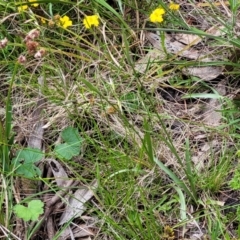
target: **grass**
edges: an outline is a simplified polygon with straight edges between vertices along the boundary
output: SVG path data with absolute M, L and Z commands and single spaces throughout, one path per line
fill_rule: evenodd
M 0 2 L 1 22 L 0 40 L 7 38 L 9 42 L 0 49 L 1 75 L 0 121 L 1 191 L 0 233 L 7 239 L 57 239 L 70 226 L 76 239 L 78 227 L 87 229 L 86 235 L 93 239 L 191 239 L 196 234 L 202 239 L 239 239 L 239 213 L 238 152 L 239 148 L 238 105 L 239 70 L 238 3 L 234 1 L 200 3 L 193 1 L 182 2 L 179 11 L 169 11 L 167 1 L 136 1 L 130 0 L 108 1 L 53 1 L 41 0 L 36 8 L 28 2 L 28 9 L 19 13 L 17 7 L 24 3 L 17 1 Z M 42 172 L 41 176 L 28 179 L 18 173 L 13 163 L 18 151 L 27 147 L 34 127 L 42 121 L 44 132 L 41 147 L 46 157 L 38 166 Z M 75 192 L 83 187 L 89 189 L 96 179 L 98 188 L 93 189 L 92 197 L 85 204 L 86 209 L 80 217 L 73 217 L 63 225 L 59 225 L 61 216 L 69 202 L 64 197 L 65 186 L 59 185 L 55 178 L 73 180 L 66 194 L 76 199 Z M 77 130 L 83 140 L 80 153 L 69 160 L 58 158 L 54 151 L 56 145 L 63 141 L 60 137 L 63 130 L 71 126 Z M 13 211 L 15 204 L 23 204 L 36 199 L 45 202 L 44 214 L 51 208 L 51 215 L 46 219 L 41 215 L 38 221 L 23 222 Z M 202 38 L 197 45 L 185 44 L 184 51 L 196 51 L 201 57 L 196 59 L 183 56 L 183 50 L 174 52 L 166 44 L 170 35 L 173 43 L 180 33 L 186 33 Z M 135 67 L 154 47 L 145 39 L 146 32 L 159 33 L 157 45 L 163 48 L 162 54 L 156 58 L 146 58 L 144 71 L 139 72 Z M 222 66 L 221 74 L 209 80 L 188 73 L 190 67 Z M 150 23 L 149 14 L 160 5 L 166 10 L 163 23 Z M 84 16 L 98 14 L 100 22 L 98 26 L 87 29 L 83 26 Z M 40 32 L 35 40 L 38 46 L 23 40 L 33 28 Z M 54 166 L 46 162 L 53 157 L 63 168 L 59 177 L 54 176 Z M 73 23 L 65 29 L 59 25 L 58 18 L 67 15 Z M 214 107 L 220 118 L 212 125 L 206 120 Z M 32 119 L 37 108 L 42 109 L 38 119 Z M 44 54 L 36 59 L 34 55 L 40 48 Z M 60 198 L 54 204 L 48 205 L 54 197 Z M 224 85 L 225 93 L 221 93 L 220 83 Z M 39 99 L 45 103 L 39 106 Z M 34 188 L 33 192 L 29 191 L 29 187 Z

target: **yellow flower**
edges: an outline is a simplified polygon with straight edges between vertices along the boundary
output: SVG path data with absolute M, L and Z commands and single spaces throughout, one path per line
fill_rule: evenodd
M 42 17 L 40 19 L 43 24 L 47 23 L 46 22 L 46 19 Z
M 178 11 L 180 7 L 180 5 L 178 4 L 172 3 L 172 1 L 169 5 L 169 9 L 174 11 Z
M 61 26 L 65 29 L 68 27 L 72 26 L 72 22 L 68 16 L 62 16 L 64 17 L 60 17 L 59 21 Z
M 28 10 L 28 5 L 22 5 L 18 7 L 18 12 L 20 13 L 26 10 L 27 8 Z M 34 3 L 30 5 L 36 7 L 40 5 L 38 3 Z M 28 2 L 34 2 L 37 0 L 28 0 Z
M 28 10 L 28 5 L 22 5 L 18 7 L 18 12 L 20 13 L 26 10 L 27 8 Z
M 93 26 L 98 27 L 99 25 L 99 17 L 96 15 L 92 15 L 90 16 L 85 16 L 84 21 L 83 19 L 83 23 L 86 29 L 88 29 L 92 27 Z
M 165 10 L 162 8 L 160 7 L 156 9 L 150 14 L 150 21 L 154 23 L 159 23 L 163 22 L 163 14 L 165 14 Z
M 35 3 L 31 4 L 31 6 L 38 7 L 40 5 L 38 3 Z M 37 0 L 27 0 L 30 2 L 35 2 Z

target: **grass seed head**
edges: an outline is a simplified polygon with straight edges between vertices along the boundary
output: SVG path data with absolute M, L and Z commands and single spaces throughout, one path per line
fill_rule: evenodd
M 0 41 L 0 49 L 2 49 L 6 47 L 8 42 L 8 39 L 6 37 Z
M 173 11 L 178 11 L 180 7 L 180 5 L 178 4 L 176 4 L 172 2 L 169 4 L 169 9 Z

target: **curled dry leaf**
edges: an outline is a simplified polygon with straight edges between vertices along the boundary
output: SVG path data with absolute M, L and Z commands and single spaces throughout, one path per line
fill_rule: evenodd
M 60 219 L 60 221 L 59 225 L 61 225 L 65 223 L 74 218 L 81 216 L 86 209 L 85 205 L 84 205 L 87 201 L 91 199 L 93 195 L 94 195 L 93 190 L 97 188 L 97 183 L 98 182 L 94 181 L 91 186 L 87 187 L 83 187 L 80 189 L 79 189 L 70 197 L 69 202 L 67 206 Z
M 198 36 L 193 34 L 188 34 L 183 33 L 179 34 L 175 34 L 174 37 L 177 41 L 187 45 L 192 45 L 192 46 L 197 44 L 201 42 L 202 40 L 202 38 Z
M 220 75 L 221 75 L 223 71 L 223 67 L 222 66 L 220 67 L 212 66 L 209 66 L 205 67 L 188 67 L 183 69 L 182 72 L 186 75 L 194 76 L 206 81 L 208 81 L 214 79 Z
M 28 147 L 40 149 L 42 149 L 43 141 L 43 135 L 44 131 L 43 126 L 44 122 L 41 116 L 45 106 L 45 100 L 46 99 L 42 98 L 41 88 L 42 90 L 44 86 L 44 79 L 41 75 L 38 79 L 39 87 L 39 95 L 36 107 L 33 112 L 32 115 L 32 121 L 30 124 L 34 125 L 33 126 L 31 133 L 28 140 Z
M 192 45 L 190 46 L 196 45 L 201 42 L 204 37 L 204 36 L 201 37 L 197 35 L 192 34 L 180 33 L 175 33 L 174 36 L 175 40 L 182 43 L 186 45 Z M 214 36 L 222 36 L 226 34 L 224 31 L 224 26 L 219 26 L 215 25 L 217 26 L 213 26 L 206 31 L 206 33 L 210 34 Z
M 206 161 L 209 157 L 211 155 L 212 149 L 216 147 L 219 144 L 218 141 L 214 140 L 210 142 L 206 141 L 206 143 L 201 147 L 198 150 L 192 157 L 192 161 L 194 164 L 196 172 L 201 173 L 201 171 L 207 167 L 206 165 Z
M 60 187 L 64 187 L 68 186 L 69 181 L 70 181 L 66 172 L 60 163 L 54 159 L 47 159 L 48 162 L 50 166 L 56 181 L 57 185 Z
M 202 51 L 193 49 L 192 46 L 196 45 L 202 41 L 202 38 L 196 35 L 190 34 L 175 34 L 173 37 L 165 33 L 164 40 L 164 46 L 167 53 L 171 53 L 181 57 L 187 58 L 193 60 L 200 62 L 211 62 L 216 59 L 220 59 L 223 57 L 222 54 L 218 56 L 208 57 L 212 54 L 206 50 L 203 54 Z M 149 63 L 150 63 L 164 59 L 166 55 L 163 48 L 160 36 L 157 34 L 150 32 L 146 32 L 146 37 L 151 44 L 153 45 L 154 49 L 150 50 L 148 54 L 137 62 L 135 66 L 135 70 L 141 73 L 145 72 Z M 183 70 L 184 74 L 190 75 L 198 77 L 203 80 L 212 80 L 218 76 L 222 73 L 223 67 L 209 66 L 202 67 L 188 67 Z M 222 34 L 222 27 L 212 27 L 205 33 L 210 33 L 215 36 L 218 36 Z
M 165 54 L 163 50 L 155 49 L 154 50 L 150 50 L 146 55 L 137 62 L 135 66 L 135 70 L 140 73 L 144 73 L 147 69 L 149 65 L 149 63 L 151 63 L 155 61 L 163 60 L 165 58 Z
M 81 225 L 73 227 L 73 229 L 72 229 L 69 227 L 64 230 L 59 237 L 58 240 L 68 240 L 71 235 L 74 236 L 74 240 L 76 238 L 80 238 L 82 239 L 84 237 L 93 236 L 95 235 L 91 229 L 90 228 L 90 227 L 84 224 L 81 224 Z
M 204 118 L 203 122 L 208 125 L 211 126 L 219 126 L 222 118 L 222 115 L 220 111 L 222 106 L 221 99 L 210 99 L 210 100 L 205 109 L 203 114 L 204 116 Z M 222 96 L 226 95 L 226 82 L 227 81 L 223 80 L 222 81 L 218 83 L 215 89 L 219 94 L 221 96 Z

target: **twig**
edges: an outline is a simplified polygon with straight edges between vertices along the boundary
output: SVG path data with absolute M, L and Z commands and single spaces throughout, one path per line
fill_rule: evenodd
M 7 239 L 9 239 L 9 234 L 13 237 L 18 240 L 22 240 L 19 238 L 14 234 L 7 229 L 7 228 L 0 224 L 0 228 L 2 232 L 3 232 Z

